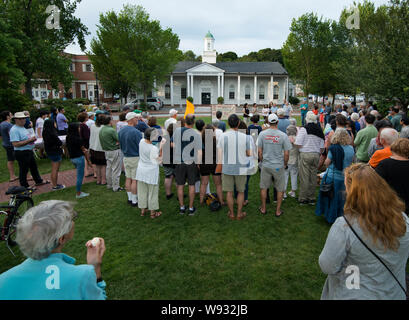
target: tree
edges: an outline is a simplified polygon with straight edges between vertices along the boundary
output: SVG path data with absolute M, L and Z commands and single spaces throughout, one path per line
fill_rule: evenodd
M 59 29 L 48 29 L 45 25 L 51 14 L 45 11 L 51 2 L 47 0 L 15 0 L 11 1 L 2 1 L 1 8 L 5 18 L 11 26 L 12 34 L 13 38 L 17 39 L 22 43 L 21 50 L 16 51 L 16 62 L 19 69 L 21 69 L 25 78 L 25 93 L 31 100 L 32 96 L 32 79 L 37 75 L 49 80 L 53 87 L 57 89 L 59 81 L 67 88 L 71 87 L 72 78 L 69 68 L 70 61 L 63 53 L 64 49 L 76 39 L 80 45 L 82 50 L 85 50 L 85 37 L 88 33 L 86 26 L 81 23 L 80 19 L 75 17 L 74 13 L 78 4 L 82 0 L 54 0 L 54 4 L 59 8 Z
M 236 53 L 231 51 L 228 52 L 220 54 L 217 55 L 217 62 L 232 62 L 237 61 L 238 57 Z
M 147 97 L 148 93 L 155 89 L 154 82 L 159 84 L 164 82 L 173 69 L 175 64 L 180 60 L 179 39 L 177 35 L 173 33 L 170 28 L 164 29 L 161 28 L 159 21 L 149 19 L 149 14 L 140 6 L 125 5 L 119 14 L 112 11 L 100 15 L 100 24 L 98 28 L 97 38 L 92 40 L 91 50 L 88 54 L 96 61 L 101 60 L 106 62 L 95 65 L 95 69 L 100 75 L 104 74 L 103 66 L 110 63 L 117 71 L 117 73 L 110 72 L 110 75 L 104 75 L 105 83 L 108 79 L 115 81 L 111 76 L 115 77 L 116 81 L 123 84 L 129 84 L 129 87 L 136 91 L 143 92 L 145 103 L 147 102 Z M 102 48 L 109 48 L 105 50 L 98 50 Z
M 22 44 L 19 40 L 12 38 L 10 34 L 10 26 L 3 17 L 0 17 L 0 110 L 5 110 L 16 111 L 9 108 L 18 107 L 21 103 L 16 102 L 16 100 L 21 100 L 19 90 L 21 85 L 24 83 L 25 79 L 22 71 L 16 66 L 16 52 L 21 50 Z
M 334 41 L 332 29 L 332 22 L 329 20 L 324 20 L 313 13 L 303 14 L 299 19 L 293 19 L 290 29 L 290 33 L 282 49 L 282 53 L 285 66 L 292 78 L 302 83 L 306 94 L 314 93 L 324 96 L 328 93 L 332 93 L 336 82 L 336 78 L 331 64 L 336 48 Z
M 191 50 L 189 50 L 187 51 L 183 53 L 182 52 L 182 56 L 181 61 L 198 61 L 198 57 L 196 57 L 195 53 Z

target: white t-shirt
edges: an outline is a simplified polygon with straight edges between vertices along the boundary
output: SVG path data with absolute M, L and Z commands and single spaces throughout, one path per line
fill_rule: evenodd
M 153 185 L 157 185 L 159 182 L 159 162 L 158 164 L 159 151 L 158 147 L 155 146 L 146 142 L 145 139 L 142 139 L 139 144 L 139 154 L 140 154 L 138 166 L 136 173 L 136 180 L 149 184 Z
M 91 119 L 89 119 L 86 123 L 86 124 L 91 130 L 91 126 L 96 123 L 95 122 L 95 121 Z
M 223 132 L 222 130 L 217 128 L 218 129 L 215 129 L 216 142 L 218 142 L 219 138 L 223 133 Z
M 36 123 L 35 136 L 38 138 L 42 137 L 42 133 L 45 120 L 40 117 L 36 120 Z M 40 129 L 41 136 L 38 135 L 38 129 Z
M 176 124 L 177 122 L 178 121 L 174 118 L 170 118 L 166 120 L 164 124 L 165 131 L 166 130 L 167 130 L 169 125 L 172 124 Z

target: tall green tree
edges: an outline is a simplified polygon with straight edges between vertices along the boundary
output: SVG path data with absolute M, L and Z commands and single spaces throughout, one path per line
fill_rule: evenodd
M 282 49 L 282 53 L 285 66 L 292 78 L 301 82 L 304 86 L 304 90 L 307 95 L 313 93 L 323 95 L 332 92 L 335 80 L 332 68 L 330 64 L 335 48 L 333 40 L 332 25 L 331 21 L 320 18 L 314 13 L 309 13 L 303 15 L 297 19 L 293 19 L 290 29 L 290 33 Z
M 85 37 L 88 33 L 86 26 L 81 23 L 80 19 L 74 16 L 77 6 L 82 0 L 54 0 L 53 4 L 59 8 L 59 12 L 54 15 L 50 12 L 47 13 L 47 8 L 51 2 L 47 0 L 15 0 L 11 1 L 2 1 L 1 7 L 3 15 L 10 25 L 12 32 L 12 37 L 21 42 L 21 48 L 16 53 L 16 61 L 18 68 L 22 71 L 25 78 L 25 93 L 31 100 L 32 96 L 32 79 L 37 75 L 50 80 L 53 87 L 57 88 L 59 82 L 63 83 L 66 88 L 70 87 L 72 78 L 69 68 L 70 60 L 63 53 L 64 49 L 70 44 L 77 40 L 82 50 L 85 50 Z M 48 29 L 46 25 L 47 20 L 54 22 L 54 26 L 57 26 L 56 22 L 59 22 L 59 29 Z M 50 20 L 50 16 L 56 17 Z
M 16 53 L 21 49 L 22 45 L 20 41 L 11 37 L 11 30 L 10 26 L 4 18 L 5 17 L 0 17 L 0 110 L 5 110 L 16 111 L 9 109 L 18 104 L 15 99 L 21 99 L 19 91 L 21 86 L 25 80 L 23 73 L 17 66 L 16 61 Z
M 238 57 L 238 56 L 235 52 L 229 51 L 230 52 L 222 53 L 217 55 L 217 62 L 233 62 L 237 61 Z
M 149 14 L 140 6 L 125 5 L 118 14 L 112 11 L 106 13 L 100 16 L 100 24 L 98 28 L 97 38 L 92 39 L 90 55 L 92 60 L 96 62 L 101 58 L 105 59 L 105 63 L 111 63 L 113 67 L 117 70 L 116 74 L 110 73 L 115 79 L 109 79 L 112 81 L 116 80 L 122 83 L 127 83 L 134 91 L 143 92 L 146 103 L 148 93 L 155 89 L 154 82 L 158 85 L 164 82 L 173 69 L 175 64 L 180 60 L 179 39 L 177 35 L 173 33 L 170 28 L 162 29 L 159 21 L 150 19 Z M 103 64 L 95 63 L 95 69 L 99 74 L 104 75 Z M 110 75 L 105 78 L 108 79 Z

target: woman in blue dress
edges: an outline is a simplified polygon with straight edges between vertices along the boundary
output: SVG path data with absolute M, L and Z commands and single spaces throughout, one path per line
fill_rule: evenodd
M 327 169 L 322 180 L 321 184 L 329 184 L 333 183 L 333 196 L 331 197 L 322 196 L 321 192 L 320 192 L 316 208 L 316 215 L 324 215 L 327 221 L 332 224 L 338 217 L 343 216 L 343 211 L 345 200 L 344 170 L 351 165 L 355 154 L 353 147 L 350 145 L 351 141 L 351 138 L 346 129 L 340 128 L 335 131 L 335 132 L 331 140 L 331 145 L 328 152 L 328 156 L 325 162 Z

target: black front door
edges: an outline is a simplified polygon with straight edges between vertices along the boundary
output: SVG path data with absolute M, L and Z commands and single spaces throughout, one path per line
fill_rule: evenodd
M 209 93 L 202 93 L 202 103 L 200 104 L 204 105 L 208 105 L 211 104 L 211 94 Z

